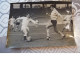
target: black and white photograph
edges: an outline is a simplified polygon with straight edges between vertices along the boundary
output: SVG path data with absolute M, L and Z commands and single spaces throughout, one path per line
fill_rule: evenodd
M 72 9 L 72 1 L 44 1 L 42 2 L 27 2 L 15 3 L 11 3 L 10 6 L 10 12 L 8 24 L 7 41 L 7 47 L 10 48 L 20 48 L 35 47 L 54 47 L 69 46 L 76 46 L 76 44 L 74 38 L 74 22 L 72 17 L 74 16 L 72 15 L 74 12 Z

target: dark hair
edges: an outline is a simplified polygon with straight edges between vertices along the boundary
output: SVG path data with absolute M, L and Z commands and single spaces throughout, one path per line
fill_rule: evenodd
M 51 8 L 55 8 L 55 5 L 51 5 L 50 8 L 53 7 Z

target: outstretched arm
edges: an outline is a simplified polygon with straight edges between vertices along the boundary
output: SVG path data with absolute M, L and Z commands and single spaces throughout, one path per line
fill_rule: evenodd
M 38 24 L 38 20 L 36 20 L 36 21 L 30 18 L 30 21 L 35 24 Z
M 25 18 L 23 17 L 19 17 L 15 20 L 23 20 Z
M 63 19 L 62 15 L 55 9 L 55 11 L 58 15 L 59 16 Z

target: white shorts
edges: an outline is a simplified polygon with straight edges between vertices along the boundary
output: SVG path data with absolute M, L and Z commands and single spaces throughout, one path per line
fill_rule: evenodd
M 29 32 L 29 27 L 22 26 L 21 28 L 22 32 L 24 30 L 28 30 Z

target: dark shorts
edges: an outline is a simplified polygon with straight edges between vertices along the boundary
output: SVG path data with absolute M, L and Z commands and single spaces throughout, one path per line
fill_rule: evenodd
M 73 20 L 71 20 L 71 24 L 73 25 Z
M 51 23 L 54 25 L 52 26 L 56 26 L 57 22 L 56 20 L 51 20 Z
M 20 22 L 16 22 L 16 25 L 20 25 Z

